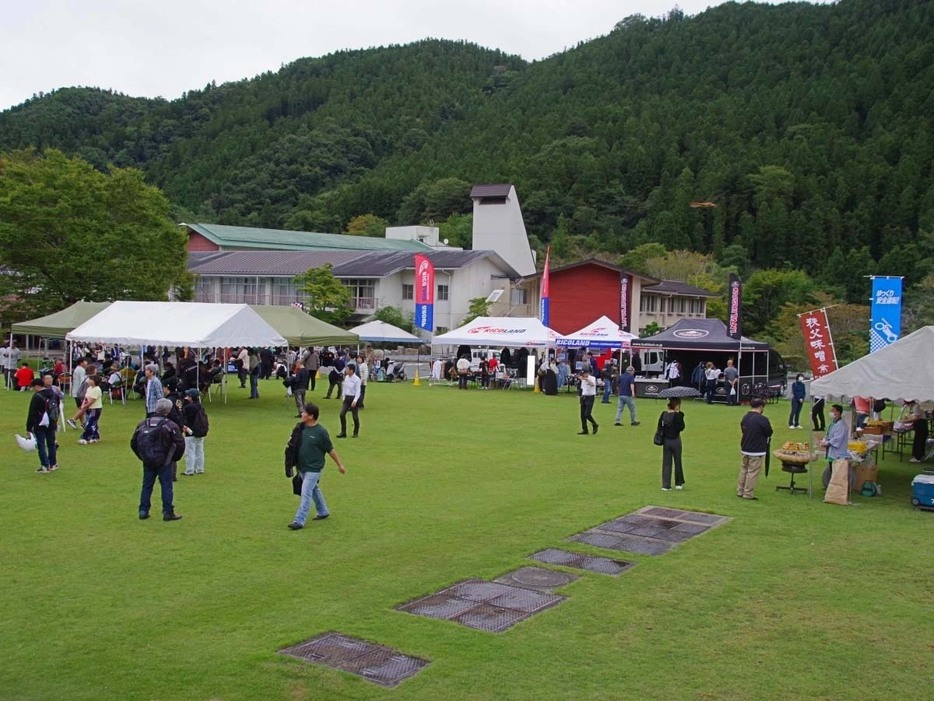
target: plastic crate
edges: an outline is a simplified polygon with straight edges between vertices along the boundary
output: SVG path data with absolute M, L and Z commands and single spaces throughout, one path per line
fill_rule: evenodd
M 916 476 L 912 482 L 912 504 L 917 507 L 934 510 L 934 475 L 924 474 Z

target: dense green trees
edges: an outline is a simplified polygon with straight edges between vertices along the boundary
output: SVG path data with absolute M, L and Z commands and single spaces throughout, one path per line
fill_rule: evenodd
M 182 297 L 188 296 L 190 285 L 186 268 L 185 236 L 168 216 L 169 203 L 156 188 L 146 185 L 139 170 L 113 168 L 105 175 L 80 159 L 72 159 L 51 148 L 41 156 L 34 151 L 20 151 L 0 156 L 0 264 L 12 273 L 3 277 L 7 292 L 15 293 L 25 306 L 19 312 L 51 312 L 81 299 L 96 301 L 121 299 L 164 300 L 172 288 L 181 289 Z

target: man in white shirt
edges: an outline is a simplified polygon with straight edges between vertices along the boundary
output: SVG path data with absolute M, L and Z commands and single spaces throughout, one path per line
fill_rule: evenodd
M 70 388 L 70 394 L 75 400 L 76 406 L 80 409 L 82 402 L 82 398 L 79 398 L 79 392 L 87 376 L 86 370 L 87 362 L 86 358 L 82 357 L 77 363 L 73 370 Z
M 0 372 L 3 372 L 5 383 L 9 384 L 8 378 L 9 374 L 9 351 L 8 344 L 4 343 L 0 349 Z
M 346 427 L 346 413 L 351 411 L 354 425 L 353 438 L 357 438 L 359 433 L 359 426 L 358 405 L 361 395 L 361 383 L 360 379 L 356 374 L 356 368 L 353 363 L 349 363 L 345 366 L 344 373 L 344 377 L 342 383 L 342 392 L 343 402 L 339 417 L 341 424 L 341 432 L 335 437 L 340 438 L 347 438 Z
M 364 409 L 365 396 L 366 392 L 367 382 L 369 375 L 369 368 L 367 363 L 366 363 L 363 355 L 357 355 L 357 374 L 361 384 L 360 395 L 358 403 L 358 409 Z
M 456 367 L 458 378 L 458 389 L 462 389 L 466 390 L 467 387 L 470 369 L 470 361 L 467 357 L 463 356 L 457 360 Z
M 581 391 L 580 398 L 580 407 L 581 431 L 578 435 L 588 435 L 588 421 L 592 426 L 594 435 L 597 434 L 599 426 L 592 416 L 592 410 L 594 405 L 596 393 L 596 379 L 591 373 L 587 364 L 584 364 L 579 372 L 578 377 Z

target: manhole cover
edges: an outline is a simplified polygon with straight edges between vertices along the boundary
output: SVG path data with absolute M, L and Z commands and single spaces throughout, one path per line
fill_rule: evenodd
M 651 506 L 642 509 L 637 513 L 641 515 L 650 516 L 663 519 L 675 519 L 679 521 L 685 521 L 709 526 L 721 524 L 727 521 L 727 517 L 714 514 L 705 513 Z
M 527 618 L 532 614 L 512 609 L 498 607 L 483 603 L 476 604 L 472 609 L 457 617 L 456 622 L 471 628 L 493 632 L 502 632 L 519 621 Z
M 499 577 L 495 581 L 503 584 L 539 590 L 550 590 L 562 587 L 576 580 L 577 576 L 568 573 L 537 567 L 525 567 L 506 573 Z
M 544 592 L 518 587 L 510 587 L 511 591 L 487 602 L 491 606 L 506 608 L 520 611 L 531 614 L 554 605 L 563 601 L 564 597 L 548 592 Z
M 444 594 L 476 602 L 484 602 L 508 593 L 512 588 L 503 584 L 477 579 L 472 579 L 456 584 L 437 593 Z
M 622 536 L 617 536 L 590 531 L 587 531 L 570 538 L 571 541 L 583 542 L 600 548 L 613 549 L 617 549 Z
M 361 676 L 369 681 L 388 687 L 394 687 L 405 679 L 414 675 L 427 665 L 429 661 L 405 655 L 391 648 L 337 633 L 331 632 L 279 651 L 282 654 Z
M 449 620 L 473 607 L 477 602 L 458 598 L 448 594 L 435 594 L 395 607 L 399 610 L 414 614 L 437 619 Z
M 544 563 L 558 565 L 604 574 L 617 575 L 635 566 L 635 563 L 612 559 L 586 555 L 558 549 L 547 549 L 533 554 L 529 558 Z

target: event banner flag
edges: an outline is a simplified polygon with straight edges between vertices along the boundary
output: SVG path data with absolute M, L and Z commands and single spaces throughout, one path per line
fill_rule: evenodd
M 898 340 L 901 335 L 901 317 L 902 277 L 877 277 L 873 276 L 872 282 L 870 344 L 869 351 L 873 352 L 882 349 Z
M 415 254 L 415 322 L 418 327 L 429 332 L 433 332 L 434 271 L 434 267 L 430 259 L 423 254 Z
M 540 320 L 545 327 L 549 326 L 550 322 L 550 246 L 546 248 L 546 257 L 543 272 L 540 297 Z
M 731 273 L 729 277 L 728 335 L 733 339 L 740 340 L 742 336 L 742 281 L 738 275 Z
M 625 272 L 621 272 L 620 277 L 619 322 L 619 326 L 622 331 L 630 332 L 631 316 L 632 282 L 632 277 Z
M 830 328 L 825 308 L 801 314 L 799 318 L 813 377 L 818 378 L 836 370 L 837 364 Z

